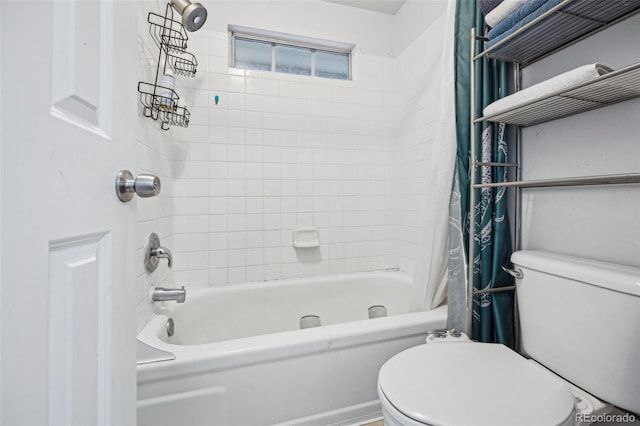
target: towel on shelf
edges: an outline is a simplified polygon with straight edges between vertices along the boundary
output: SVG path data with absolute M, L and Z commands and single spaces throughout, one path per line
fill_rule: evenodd
M 529 22 L 565 0 L 529 0 L 494 27 L 486 36 L 491 40 L 493 40 L 516 26 L 523 26 L 522 22 L 525 20 Z
M 527 88 L 498 100 L 485 107 L 483 111 L 483 117 L 491 116 L 522 105 L 534 100 L 558 91 L 595 78 L 613 71 L 612 69 L 606 66 L 597 63 L 582 66 L 556 76 Z
M 538 17 L 544 14 L 565 0 L 548 0 L 535 11 L 527 16 L 515 25 L 506 31 L 499 35 L 491 39 L 487 43 L 487 47 L 490 47 L 498 43 L 506 38 Z
M 486 24 L 491 27 L 495 27 L 497 25 L 514 12 L 526 3 L 526 0 L 504 0 L 490 12 L 486 14 L 485 19 Z
M 477 0 L 477 2 L 478 6 L 484 15 L 488 14 L 490 12 L 498 6 L 503 0 Z

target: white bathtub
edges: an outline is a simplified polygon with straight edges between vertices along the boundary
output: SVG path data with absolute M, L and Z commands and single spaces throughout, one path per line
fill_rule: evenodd
M 176 360 L 138 365 L 138 425 L 202 425 L 241 426 L 282 424 L 303 425 L 357 424 L 380 416 L 381 410 L 376 391 L 377 371 L 387 359 L 404 349 L 423 343 L 428 329 L 445 327 L 446 307 L 419 313 L 408 313 L 410 278 L 399 272 L 382 272 L 240 285 L 221 288 L 187 289 L 187 301 L 183 304 L 164 303 L 164 315 L 158 315 L 140 332 L 139 339 L 152 347 L 175 353 Z M 322 327 L 299 330 L 299 319 L 306 315 L 319 315 Z M 390 316 L 368 320 L 368 307 L 384 304 Z M 175 320 L 175 335 L 170 338 L 165 334 L 168 315 Z

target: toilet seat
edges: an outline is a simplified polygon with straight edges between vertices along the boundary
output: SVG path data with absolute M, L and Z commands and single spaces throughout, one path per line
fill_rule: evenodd
M 540 368 L 501 344 L 467 343 L 421 345 L 399 353 L 386 362 L 380 370 L 378 386 L 383 404 L 388 402 L 393 410 L 418 424 L 437 426 L 561 426 L 574 424 L 574 395 L 560 378 Z M 457 367 L 444 369 L 445 365 Z

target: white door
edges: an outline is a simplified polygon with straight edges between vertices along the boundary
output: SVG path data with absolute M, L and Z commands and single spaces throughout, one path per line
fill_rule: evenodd
M 135 170 L 136 111 L 136 2 L 119 0 L 82 0 L 68 1 L 0 0 L 1 61 L 1 190 L 1 290 L 0 423 L 4 425 L 56 425 L 135 424 L 136 374 L 134 234 L 136 201 L 125 204 L 118 201 L 114 189 L 115 174 L 121 169 Z

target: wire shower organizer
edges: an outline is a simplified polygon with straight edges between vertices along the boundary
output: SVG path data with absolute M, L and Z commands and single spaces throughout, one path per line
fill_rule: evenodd
M 190 113 L 186 107 L 179 104 L 180 98 L 173 88 L 162 86 L 161 77 L 169 69 L 176 75 L 190 77 L 195 77 L 197 70 L 197 61 L 194 55 L 186 51 L 188 39 L 187 32 L 181 23 L 173 18 L 173 11 L 171 5 L 167 4 L 164 16 L 152 12 L 148 13 L 149 33 L 159 49 L 155 79 L 153 83 L 139 82 L 138 87 L 139 99 L 143 107 L 143 116 L 160 121 L 162 130 L 168 130 L 170 126 L 187 127 L 189 123 Z

